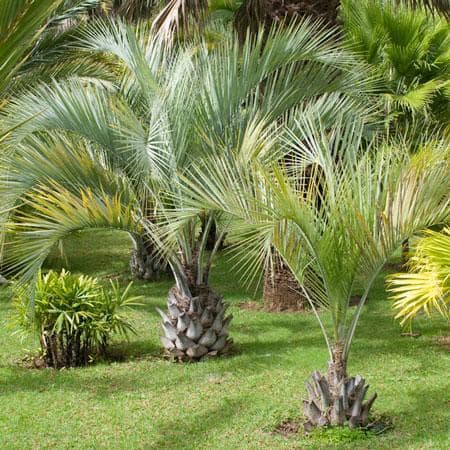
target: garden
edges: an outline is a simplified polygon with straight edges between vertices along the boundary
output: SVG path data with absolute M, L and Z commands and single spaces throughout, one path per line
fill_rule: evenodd
M 447 1 L 363 0 L 280 2 L 256 0 L 238 1 L 0 0 L 0 335 L 0 444 L 1 448 L 311 449 L 350 448 L 447 449 L 450 445 L 450 297 L 450 207 L 450 8 Z

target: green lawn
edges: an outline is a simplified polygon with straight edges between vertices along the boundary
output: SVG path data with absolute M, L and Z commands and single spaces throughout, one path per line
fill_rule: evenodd
M 213 285 L 226 296 L 235 317 L 231 331 L 236 344 L 235 354 L 229 357 L 184 365 L 169 362 L 161 357 L 159 342 L 159 317 L 155 311 L 156 306 L 163 307 L 170 280 L 151 284 L 135 283 L 134 292 L 143 295 L 145 304 L 133 312 L 138 332 L 129 343 L 113 345 L 116 362 L 102 363 L 86 368 L 57 371 L 28 369 L 20 365 L 20 359 L 37 346 L 31 341 L 20 342 L 6 326 L 10 308 L 10 289 L 0 289 L 1 346 L 0 351 L 0 448 L 84 448 L 223 449 L 333 448 L 450 449 L 450 351 L 434 342 L 437 336 L 450 334 L 444 322 L 420 320 L 417 327 L 423 334 L 419 339 L 402 338 L 384 293 L 382 276 L 378 281 L 363 314 L 353 349 L 349 372 L 365 376 L 379 396 L 374 407 L 374 413 L 391 416 L 394 429 L 380 436 L 348 441 L 345 434 L 322 435 L 313 437 L 293 436 L 287 438 L 271 432 L 284 419 L 301 417 L 301 399 L 305 394 L 304 381 L 314 369 L 325 369 L 327 355 L 318 326 L 312 314 L 274 314 L 240 309 L 236 304 L 253 299 L 252 295 L 238 286 L 235 275 L 223 255 L 214 272 Z M 104 278 L 112 274 L 127 280 L 129 244 L 125 236 L 113 233 L 96 233 L 89 236 L 76 235 L 64 246 L 71 271 L 89 273 Z M 55 254 L 47 265 L 58 268 L 61 261 Z M 360 435 L 349 435 L 349 440 Z

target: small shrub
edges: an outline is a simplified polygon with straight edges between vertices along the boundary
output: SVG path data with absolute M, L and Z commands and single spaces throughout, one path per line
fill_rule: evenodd
M 48 366 L 56 368 L 86 365 L 93 357 L 105 354 L 110 337 L 114 332 L 126 337 L 135 331 L 125 312 L 130 306 L 135 305 L 138 298 L 129 296 L 130 285 L 122 292 L 117 283 L 111 282 L 111 289 L 107 290 L 100 285 L 97 279 L 86 276 L 74 276 L 63 270 L 60 274 L 51 271 L 45 275 L 39 274 L 34 289 L 34 297 L 31 301 L 30 292 L 31 286 L 16 289 L 14 301 L 15 311 L 15 324 L 28 333 L 38 331 L 43 356 Z

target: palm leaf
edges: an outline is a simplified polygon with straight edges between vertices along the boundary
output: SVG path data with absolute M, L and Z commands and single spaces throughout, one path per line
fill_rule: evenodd
M 443 232 L 427 231 L 415 246 L 415 251 L 409 262 L 409 273 L 401 273 L 392 275 L 387 278 L 391 298 L 394 302 L 393 306 L 397 311 L 396 318 L 400 319 L 402 325 L 411 321 L 422 311 L 429 315 L 434 311 L 438 312 L 444 317 L 449 318 L 448 304 L 450 300 L 449 294 L 450 286 L 450 230 L 446 227 Z

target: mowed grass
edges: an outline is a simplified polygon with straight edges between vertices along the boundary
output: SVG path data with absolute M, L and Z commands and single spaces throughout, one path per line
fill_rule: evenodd
M 301 418 L 301 401 L 305 393 L 304 382 L 313 370 L 326 368 L 327 353 L 318 327 L 312 314 L 272 314 L 238 308 L 240 302 L 259 299 L 243 289 L 226 256 L 222 255 L 214 268 L 213 286 L 226 295 L 235 317 L 231 331 L 236 347 L 233 356 L 184 365 L 169 362 L 162 357 L 158 337 L 160 333 L 159 318 L 154 307 L 164 307 L 166 293 L 172 283 L 170 279 L 155 283 L 134 283 L 133 292 L 142 295 L 144 305 L 132 311 L 138 334 L 127 343 L 115 343 L 112 350 L 117 361 L 99 363 L 86 368 L 56 371 L 28 369 L 19 363 L 29 350 L 36 349 L 36 342 L 31 339 L 21 342 L 6 326 L 11 311 L 9 287 L 0 290 L 1 345 L 0 350 L 0 449 L 50 448 L 167 449 L 298 449 L 308 448 L 377 449 L 450 449 L 450 351 L 436 343 L 436 337 L 450 334 L 444 322 L 421 319 L 415 327 L 423 334 L 419 339 L 402 338 L 385 295 L 383 277 L 379 278 L 362 316 L 352 352 L 349 370 L 351 374 L 362 374 L 379 394 L 373 412 L 391 417 L 395 428 L 379 436 L 355 438 L 361 435 L 333 434 L 307 437 L 299 435 L 284 437 L 271 431 L 283 420 Z M 127 237 L 119 232 L 76 234 L 64 244 L 67 265 L 54 253 L 47 266 L 60 269 L 63 264 L 72 271 L 92 274 L 106 280 L 110 276 L 118 277 L 125 284 L 128 279 L 128 260 L 130 245 Z

